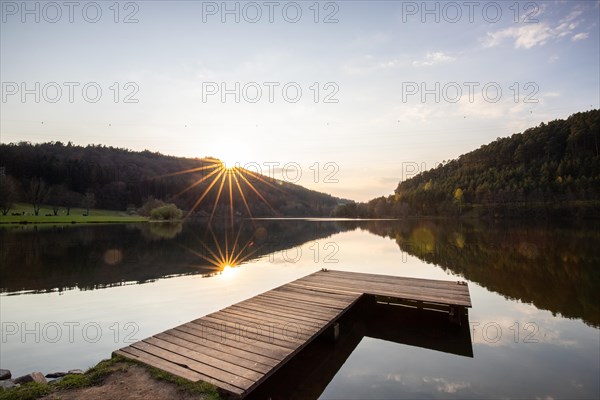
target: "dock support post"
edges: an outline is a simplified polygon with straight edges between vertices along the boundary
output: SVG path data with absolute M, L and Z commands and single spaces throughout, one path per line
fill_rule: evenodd
M 339 337 L 340 331 L 340 326 L 338 322 L 337 322 L 333 324 L 333 337 L 334 341 L 337 341 Z
M 464 311 L 464 308 L 462 307 L 451 305 L 449 308 L 449 319 L 451 323 L 458 325 L 462 325 L 462 315 Z

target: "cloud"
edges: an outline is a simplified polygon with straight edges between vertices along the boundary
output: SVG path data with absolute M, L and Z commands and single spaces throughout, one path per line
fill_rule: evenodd
M 499 45 L 507 39 L 514 39 L 514 47 L 518 48 L 522 47 L 528 49 L 538 45 L 543 45 L 553 36 L 552 29 L 545 24 L 536 24 L 534 25 L 527 25 L 519 27 L 513 27 L 494 32 L 488 32 L 486 37 L 483 41 L 483 46 L 487 48 L 495 47 Z
M 481 40 L 484 48 L 488 48 L 495 47 L 507 40 L 514 40 L 514 47 L 529 49 L 538 46 L 545 45 L 548 41 L 570 36 L 573 41 L 584 40 L 589 36 L 589 33 L 584 32 L 576 34 L 573 32 L 581 22 L 578 18 L 583 14 L 583 10 L 578 8 L 569 13 L 567 16 L 558 21 L 557 25 L 553 27 L 546 23 L 535 23 L 512 27 L 492 32 L 487 32 L 486 37 Z
M 451 382 L 443 378 L 428 377 L 424 377 L 423 380 L 424 383 L 433 384 L 431 385 L 436 386 L 438 392 L 448 393 L 450 394 L 454 394 L 463 389 L 469 388 L 471 387 L 470 383 L 460 382 Z
M 442 52 L 428 52 L 423 60 L 417 60 L 413 61 L 412 65 L 416 67 L 425 66 L 431 66 L 437 64 L 447 63 L 452 62 L 456 60 L 456 58 Z
M 585 32 L 586 33 L 579 33 L 573 36 L 572 36 L 571 40 L 574 41 L 584 40 L 588 38 L 589 37 L 589 33 Z

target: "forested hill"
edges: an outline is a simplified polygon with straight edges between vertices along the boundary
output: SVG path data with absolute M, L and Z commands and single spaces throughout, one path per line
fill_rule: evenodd
M 95 145 L 84 147 L 59 142 L 38 144 L 23 143 L 15 144 L 0 144 L 0 175 L 2 179 L 2 200 L 27 203 L 36 200 L 46 204 L 56 204 L 68 207 L 77 207 L 91 198 L 94 208 L 123 210 L 139 207 L 150 197 L 173 203 L 185 210 L 189 210 L 211 184 L 218 174 L 206 177 L 216 169 L 209 167 L 219 162 L 215 159 L 196 159 L 168 156 L 148 151 L 137 152 L 124 149 Z M 240 188 L 253 216 L 330 216 L 340 199 L 293 184 L 272 179 L 244 171 L 243 177 L 237 174 L 238 185 L 235 179 L 231 178 L 235 212 L 247 217 L 248 211 L 239 192 Z M 211 188 L 195 210 L 201 214 L 211 213 L 221 185 L 220 178 Z M 228 179 L 225 180 L 215 214 L 228 215 L 229 194 Z M 197 169 L 189 174 L 177 172 Z M 253 184 L 255 191 L 248 185 Z M 195 184 L 190 190 L 184 190 Z
M 600 217 L 600 109 L 575 114 L 564 120 L 556 120 L 528 129 L 522 133 L 498 139 L 458 158 L 400 183 L 392 196 L 374 199 L 367 203 L 351 205 L 339 208 L 336 213 L 341 216 L 394 216 L 418 215 L 531 216 L 539 217 L 558 216 Z

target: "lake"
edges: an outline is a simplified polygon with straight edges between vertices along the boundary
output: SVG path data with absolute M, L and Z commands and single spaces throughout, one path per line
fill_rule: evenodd
M 359 221 L 297 219 L 238 221 L 234 225 L 170 224 L 153 223 L 121 225 L 67 226 L 20 225 L 0 227 L 0 312 L 2 328 L 0 366 L 18 376 L 32 371 L 51 372 L 90 367 L 118 348 L 243 300 L 323 268 L 370 273 L 468 282 L 472 300 L 468 323 L 456 332 L 448 332 L 436 320 L 399 307 L 374 305 L 352 311 L 343 322 L 340 342 L 316 341 L 270 380 L 263 390 L 275 398 L 371 399 L 422 398 L 599 398 L 600 354 L 600 231 L 598 223 L 567 222 L 545 223 L 461 221 L 455 220 Z

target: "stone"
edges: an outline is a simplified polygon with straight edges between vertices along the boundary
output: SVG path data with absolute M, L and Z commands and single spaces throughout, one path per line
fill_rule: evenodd
M 36 381 L 34 382 L 46 383 L 47 381 L 43 374 L 39 372 L 34 372 L 17 378 L 12 381 L 16 384 L 21 384 Z
M 10 389 L 16 386 L 14 382 L 13 381 L 9 379 L 10 380 L 4 380 L 0 381 L 0 388 L 5 389 Z
M 30 382 L 34 381 L 33 380 L 33 376 L 32 378 L 31 374 L 26 374 L 28 375 L 21 376 L 14 379 L 13 382 L 16 384 L 22 384 Z
M 0 380 L 6 380 L 11 378 L 12 376 L 11 371 L 6 369 L 0 369 Z
M 62 377 L 68 374 L 65 372 L 52 372 L 54 373 L 49 373 L 44 376 L 47 378 L 57 378 Z
M 73 369 L 68 371 L 68 374 L 84 374 L 84 371 L 80 369 Z

